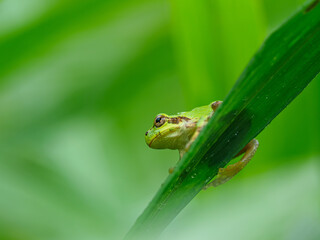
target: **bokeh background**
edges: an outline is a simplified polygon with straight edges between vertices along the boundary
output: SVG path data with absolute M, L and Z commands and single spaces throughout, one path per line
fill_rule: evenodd
M 187 110 L 224 98 L 252 56 L 270 33 L 303 4 L 304 0 L 208 0 L 200 1 L 178 0 L 80 0 L 0 0 L 0 240 L 80 240 L 121 239 L 147 205 L 168 174 L 167 169 L 174 165 L 178 158 L 178 152 L 167 150 L 160 151 L 149 149 L 144 142 L 144 133 L 152 124 L 154 116 L 161 111 L 170 114 Z M 163 233 L 162 239 L 320 239 L 320 81 L 318 76 L 258 137 L 261 145 L 252 162 L 233 180 L 220 187 L 201 192 L 182 212 Z

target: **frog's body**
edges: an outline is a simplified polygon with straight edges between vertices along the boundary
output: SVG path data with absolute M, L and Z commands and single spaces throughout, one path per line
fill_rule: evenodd
M 207 123 L 218 107 L 223 102 L 219 101 L 215 101 L 209 105 L 196 108 L 188 112 L 182 112 L 176 115 L 158 114 L 155 119 L 152 127 L 146 132 L 145 137 L 148 146 L 155 149 L 178 149 L 180 154 L 180 160 L 190 147 L 199 134 L 201 130 Z M 241 170 L 250 160 L 253 156 L 258 146 L 258 141 L 254 139 L 246 145 L 246 147 L 238 154 L 245 153 L 240 161 L 231 165 L 224 169 L 220 169 L 217 178 L 212 182 L 208 184 L 205 188 L 212 186 L 217 186 L 229 180 Z M 173 172 L 173 168 L 169 169 L 170 174 Z
M 208 118 L 213 111 L 210 105 L 196 108 L 189 112 L 182 112 L 176 115 L 172 115 L 160 114 L 155 118 L 154 126 L 146 133 L 146 142 L 151 148 L 158 149 L 178 149 L 181 157 L 182 157 L 186 149 L 187 144 L 189 143 L 193 135 L 198 127 L 199 123 Z M 161 123 L 156 123 L 157 118 L 159 121 L 163 121 L 163 124 L 160 126 Z

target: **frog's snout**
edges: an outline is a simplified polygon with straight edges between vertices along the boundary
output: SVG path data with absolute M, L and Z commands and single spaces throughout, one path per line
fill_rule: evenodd
M 152 143 L 152 141 L 149 135 L 150 130 L 148 130 L 145 134 L 145 139 L 146 143 L 150 148 L 150 144 Z

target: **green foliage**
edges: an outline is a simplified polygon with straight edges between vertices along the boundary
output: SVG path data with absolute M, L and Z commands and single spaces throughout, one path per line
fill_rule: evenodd
M 128 238 L 139 239 L 143 236 L 158 236 L 173 219 L 217 173 L 219 168 L 224 167 L 242 148 L 271 122 L 316 76 L 320 71 L 320 63 L 319 59 L 320 53 L 320 6 L 312 5 L 301 10 L 286 23 L 277 30 L 268 38 L 249 64 L 214 116 L 203 130 L 194 145 L 187 153 L 179 163 L 174 173 L 169 176 L 149 205 L 137 221 L 129 233 Z
M 177 152 L 151 150 L 144 144 L 144 135 L 157 112 L 177 113 L 225 97 L 248 62 L 267 34 L 302 5 L 303 0 L 246 0 L 234 7 L 232 0 L 211 0 L 183 5 L 183 1 L 138 0 L 132 1 L 76 0 L 2 0 L 0 4 L 0 89 L 0 239 L 20 240 L 51 239 L 118 239 L 123 237 L 166 176 L 168 167 L 173 166 L 178 156 Z M 225 239 L 280 239 L 301 236 L 305 239 L 317 239 L 320 219 L 318 174 L 320 118 L 320 86 L 317 78 L 258 137 L 261 145 L 255 158 L 245 171 L 223 187 L 200 193 L 164 233 L 164 239 L 198 239 L 199 234 L 208 240 L 213 236 Z M 201 73 L 195 86 L 190 80 Z

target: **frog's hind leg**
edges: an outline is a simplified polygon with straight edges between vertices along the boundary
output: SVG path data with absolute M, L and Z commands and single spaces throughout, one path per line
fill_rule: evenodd
M 259 145 L 259 143 L 256 139 L 252 139 L 235 157 L 244 153 L 244 154 L 240 161 L 236 163 L 230 165 L 225 168 L 220 168 L 217 177 L 212 182 L 208 184 L 203 188 L 204 190 L 211 186 L 216 187 L 228 181 L 233 177 L 241 170 L 243 169 L 252 158 L 254 155 Z

